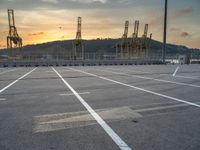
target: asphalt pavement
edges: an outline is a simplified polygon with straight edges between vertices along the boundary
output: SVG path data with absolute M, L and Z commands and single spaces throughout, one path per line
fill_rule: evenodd
M 115 150 L 119 149 L 126 150 L 130 149 L 137 150 L 200 150 L 200 65 L 134 65 L 132 66 L 105 66 L 71 67 L 42 67 L 0 68 L 0 150 L 104 150 Z

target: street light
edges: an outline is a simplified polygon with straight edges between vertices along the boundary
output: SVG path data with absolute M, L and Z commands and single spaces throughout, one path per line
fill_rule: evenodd
M 165 4 L 164 19 L 164 29 L 163 38 L 163 42 L 162 55 L 163 63 L 165 63 L 166 53 L 166 43 L 167 29 L 167 12 L 168 4 L 168 0 L 165 0 Z

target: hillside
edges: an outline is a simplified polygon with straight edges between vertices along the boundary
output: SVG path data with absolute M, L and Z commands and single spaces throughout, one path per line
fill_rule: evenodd
M 49 54 L 64 53 L 72 49 L 72 40 L 66 40 L 64 41 L 56 41 L 47 43 L 32 45 L 28 45 L 23 47 L 23 52 L 25 55 L 30 54 Z M 115 44 L 120 40 L 118 39 L 98 39 L 94 40 L 86 40 L 82 41 L 84 42 L 85 53 L 94 53 L 98 52 L 103 53 L 115 53 Z M 192 56 L 200 55 L 200 50 L 198 49 L 191 49 L 184 46 L 169 44 L 168 43 L 166 48 L 167 50 L 167 55 L 186 54 L 190 53 L 190 52 L 194 55 Z M 153 40 L 151 43 L 150 50 L 151 48 L 151 53 L 159 55 L 162 51 L 162 43 L 158 41 Z M 6 54 L 5 49 L 0 51 L 0 55 L 5 54 Z

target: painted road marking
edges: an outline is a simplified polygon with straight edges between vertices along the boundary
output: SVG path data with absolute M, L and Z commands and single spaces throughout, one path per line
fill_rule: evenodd
M 52 71 L 44 71 L 47 73 L 55 73 Z
M 38 68 L 34 68 L 34 69 L 30 71 L 16 80 L 11 83 L 2 89 L 0 90 L 0 94 L 1 93 L 16 83 L 20 80 L 22 79 L 31 73 Z
M 6 101 L 6 99 L 4 98 L 0 98 L 0 101 Z
M 173 77 L 185 78 L 192 79 L 196 79 L 194 80 L 199 79 L 200 79 L 200 78 L 196 77 L 185 76 L 177 75 Z M 139 72 L 137 71 L 121 70 L 119 69 L 108 68 L 109 70 L 120 71 L 126 71 L 131 73 L 135 72 Z M 170 76 L 172 75 L 166 74 L 159 74 L 162 75 L 166 76 Z M 148 74 L 152 74 L 154 73 L 148 72 L 142 72 Z M 85 69 L 85 71 L 86 71 L 86 70 Z
M 95 118 L 90 115 L 87 110 L 83 111 L 71 112 L 63 113 L 53 114 L 37 116 L 34 117 L 34 122 L 33 131 L 37 133 L 38 132 L 46 132 L 60 130 L 71 128 L 81 127 L 86 126 L 97 124 Z M 133 119 L 142 117 L 143 116 L 136 112 L 134 110 L 127 106 L 123 107 L 121 107 L 113 108 L 99 109 L 95 110 L 98 114 L 104 118 L 104 120 L 108 120 L 108 122 L 117 121 L 115 120 Z
M 150 72 L 148 72 L 136 70 L 130 70 L 132 71 L 128 70 L 121 70 L 119 71 L 124 71 L 122 72 L 126 71 L 132 73 L 138 73 L 149 74 L 153 74 Z M 119 70 L 119 69 L 110 68 L 108 69 L 115 70 Z
M 59 70 L 59 72 L 70 72 L 72 70 Z M 54 71 L 46 71 L 44 72 L 50 73 L 54 73 Z
M 174 72 L 172 76 L 175 76 L 179 69 L 179 65 Z
M 64 80 L 64 79 L 52 66 L 52 68 L 55 72 L 61 79 L 65 84 L 74 94 L 77 98 L 83 105 L 94 118 L 98 123 L 112 139 L 119 147 L 122 150 L 131 150 L 131 149 L 115 132 L 102 118 L 98 115 L 84 99 L 76 92 L 66 80 Z
M 58 94 L 61 96 L 71 96 L 75 94 L 73 93 L 66 93 L 62 94 Z M 81 93 L 77 93 L 80 95 L 90 94 L 90 92 L 83 92 Z
M 175 104 L 167 106 L 160 106 L 145 108 L 135 109 L 133 110 L 139 113 L 148 111 L 163 110 L 173 108 L 179 108 L 187 106 L 190 106 L 188 104 L 184 104 L 180 103 L 182 104 L 178 103 L 180 104 Z
M 0 73 L 0 75 L 10 72 L 15 71 L 21 69 L 19 68 L 15 69 L 7 70 L 5 71 Z
M 173 77 L 184 78 L 188 79 L 186 78 L 191 79 L 196 79 L 194 80 L 200 79 L 200 78 L 196 77 L 183 76 L 177 75 Z
M 180 85 L 188 86 L 198 88 L 200 88 L 200 86 L 198 85 L 190 84 L 179 82 L 172 81 L 160 79 L 152 78 L 144 76 L 132 75 L 124 73 L 115 72 L 106 70 L 98 69 L 93 69 L 96 70 L 102 71 L 106 72 L 120 75 L 130 76 L 138 78 L 152 80 L 162 82 L 175 84 Z
M 155 95 L 169 99 L 180 102 L 185 103 L 189 105 L 196 106 L 194 107 L 199 107 L 200 109 L 200 105 L 195 103 L 180 99 L 169 96 L 155 92 L 141 88 L 131 85 L 124 83 L 114 80 L 104 77 L 96 75 L 96 74 L 89 73 L 84 71 L 71 68 L 69 69 L 79 72 L 95 77 L 108 81 L 118 84 L 128 87 L 130 87 L 141 91 Z
M 74 112 L 70 112 L 53 114 L 52 114 L 36 116 L 33 118 L 34 122 L 33 127 L 33 132 L 37 133 L 53 131 L 62 130 L 72 128 L 83 127 L 92 125 L 97 124 L 96 120 L 92 117 L 88 111 L 78 111 Z M 159 103 L 157 106 L 155 102 L 154 105 L 150 105 L 149 107 L 145 107 L 145 105 L 141 105 L 143 106 L 138 108 L 133 105 L 131 106 L 113 107 L 102 109 L 96 109 L 95 111 L 103 118 L 109 122 L 117 121 L 121 120 L 130 119 L 134 119 L 143 117 L 145 115 L 151 115 L 149 116 L 155 115 L 159 115 L 163 114 L 168 113 L 175 108 L 181 108 L 188 107 L 189 105 L 181 103 L 175 104 L 173 104 L 177 102 L 172 101 L 174 102 L 172 103 Z M 155 111 L 157 112 L 144 114 L 144 112 L 153 112 L 151 111 Z M 182 109 L 181 109 L 181 111 L 186 111 Z M 169 104 L 171 105 L 166 105 Z
M 200 79 L 200 77 L 196 76 L 197 77 L 193 76 L 185 76 L 177 75 L 173 77 L 176 78 L 181 78 L 192 79 L 196 80 Z M 167 76 L 171 76 L 173 75 L 167 74 L 159 74 L 162 75 Z

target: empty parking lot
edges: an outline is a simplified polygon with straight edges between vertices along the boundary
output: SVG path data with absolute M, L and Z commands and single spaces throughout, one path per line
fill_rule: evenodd
M 143 65 L 141 66 L 99 66 L 77 67 L 54 67 L 0 68 L 0 149 L 5 150 L 74 150 L 78 149 L 89 150 L 100 150 L 104 149 L 109 150 L 121 149 L 125 150 L 129 149 L 142 150 L 200 150 L 200 65 Z

